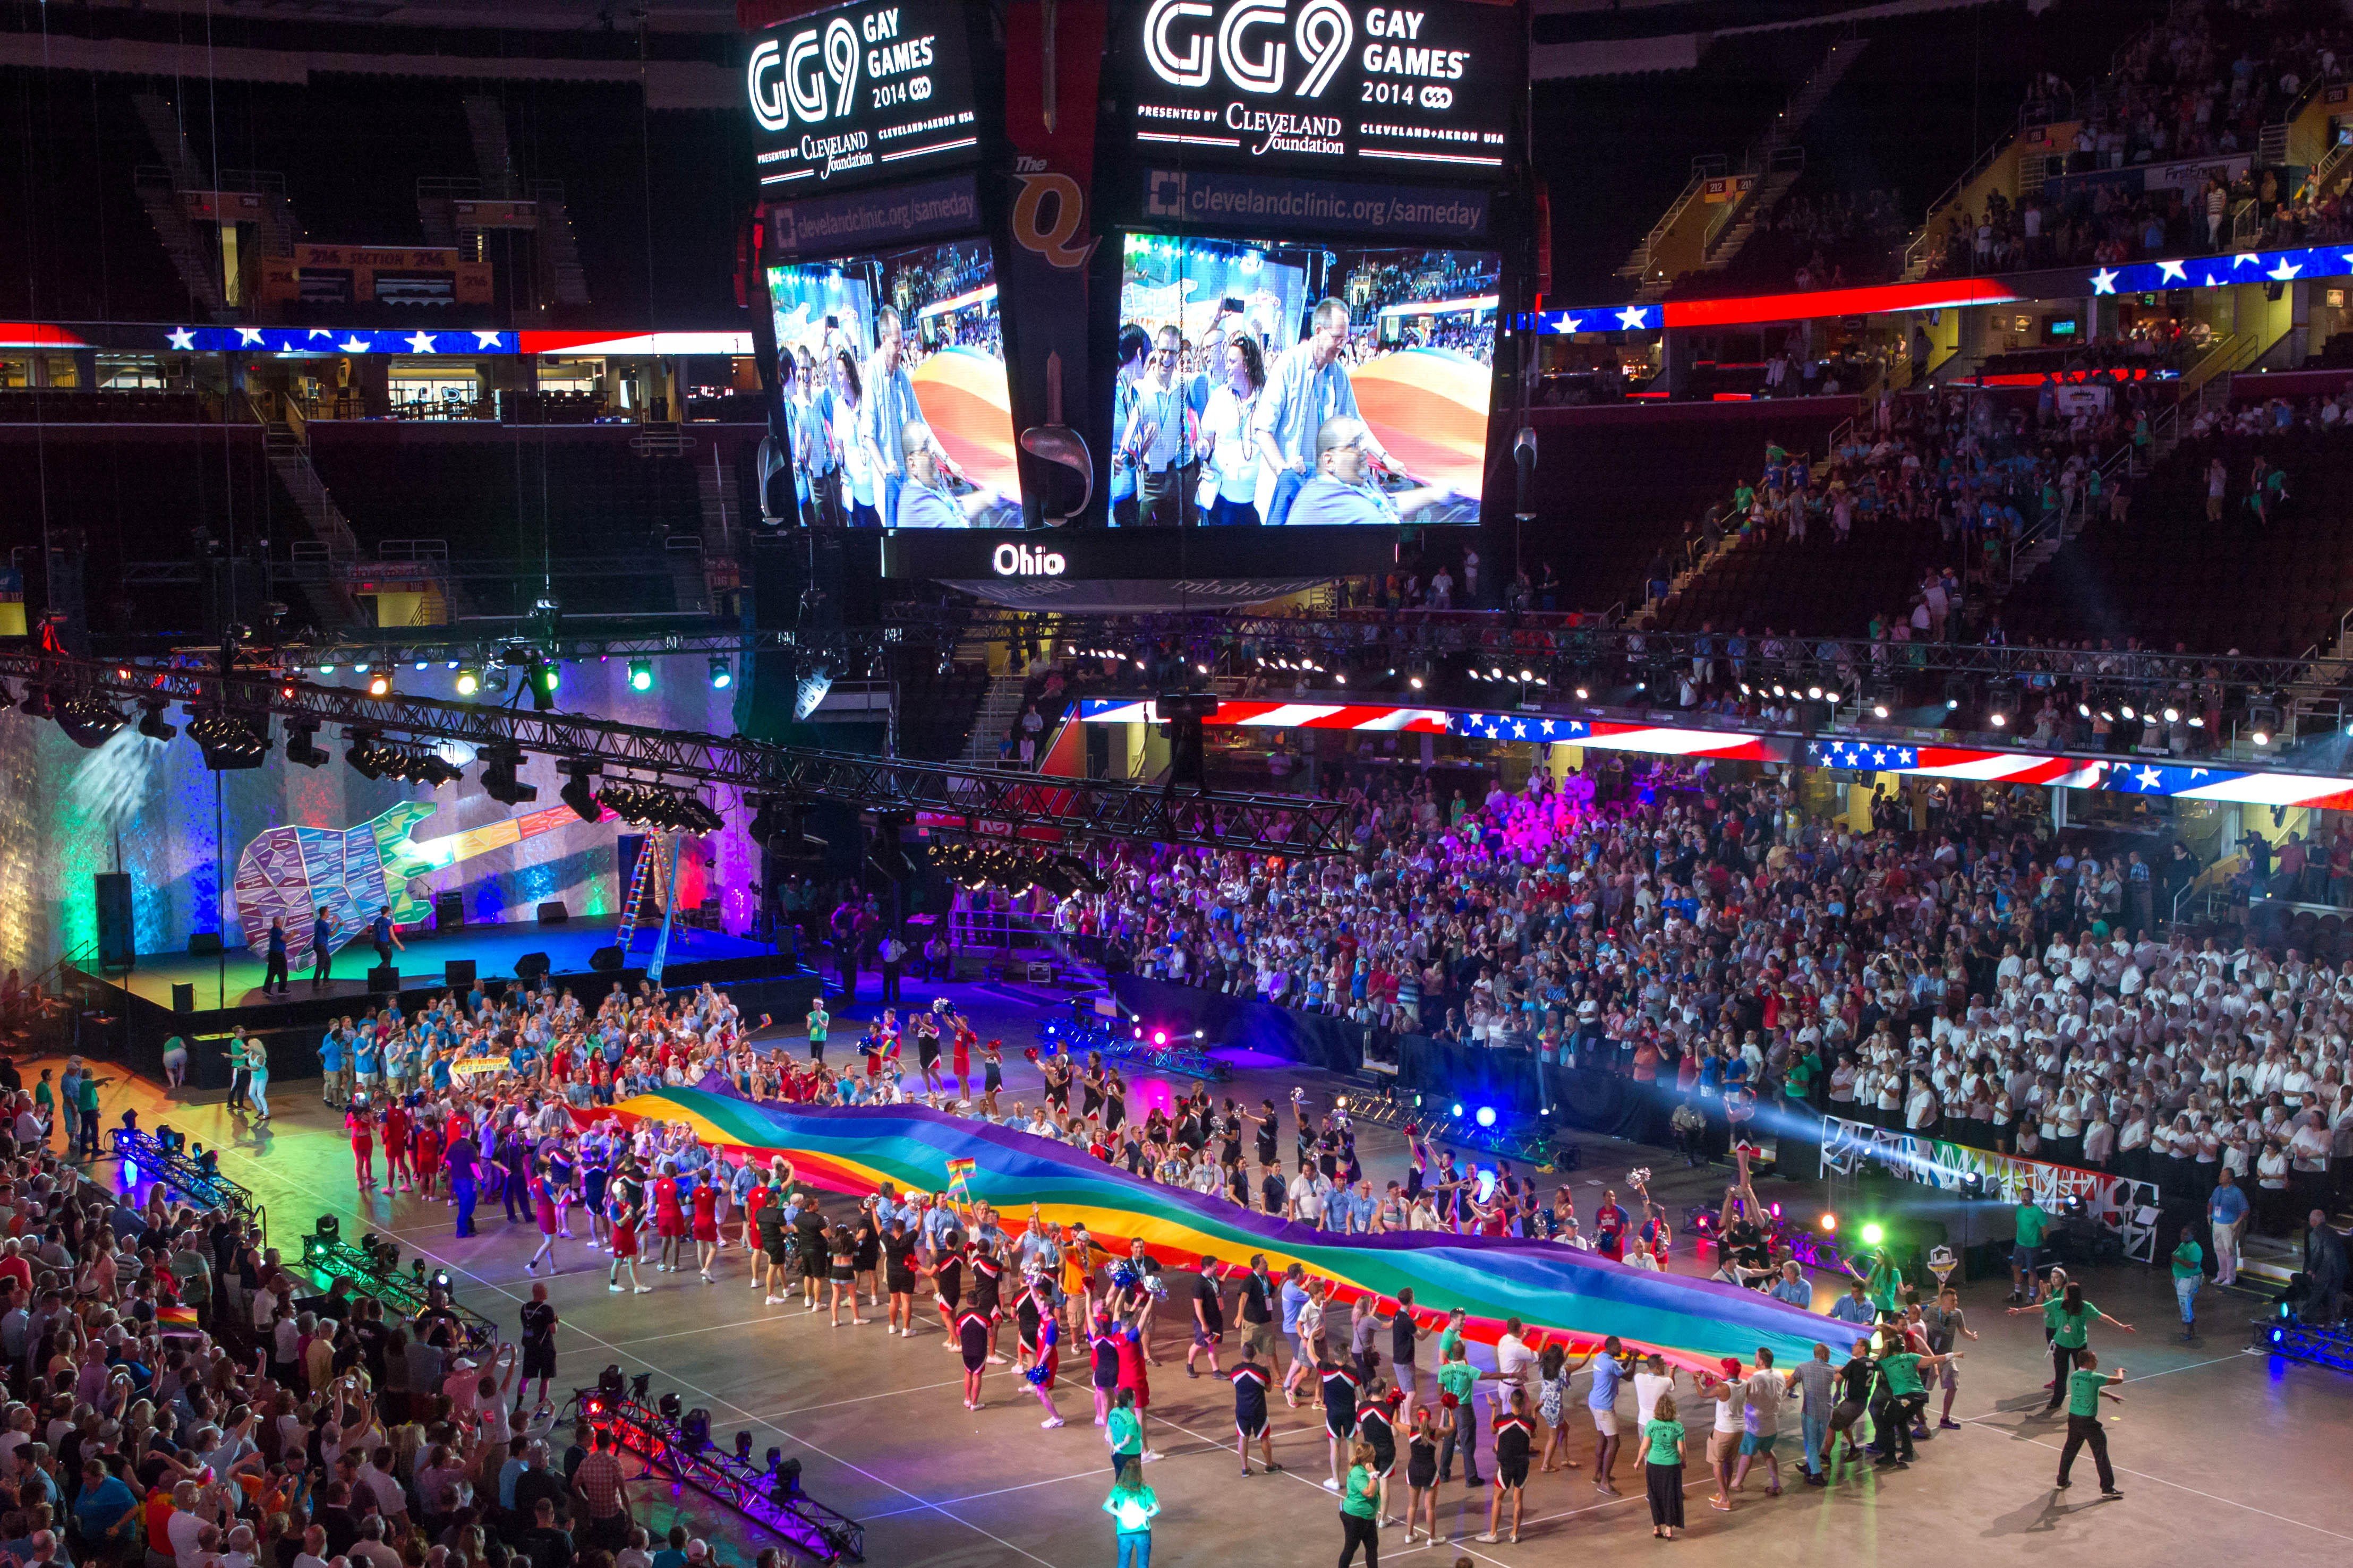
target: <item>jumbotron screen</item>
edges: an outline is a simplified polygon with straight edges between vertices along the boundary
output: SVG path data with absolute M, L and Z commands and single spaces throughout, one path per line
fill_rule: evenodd
M 1483 483 L 1500 269 L 1496 253 L 1425 248 L 1345 248 L 1133 234 L 1124 239 L 1119 372 L 1112 426 L 1111 510 L 1114 526 L 1308 526 L 1474 523 Z
M 807 360 L 811 373 L 794 385 L 797 444 L 823 442 L 822 454 L 803 452 L 803 466 L 838 474 L 845 522 L 866 527 L 1020 527 L 1023 515 L 991 248 L 976 238 L 882 254 L 771 268 L 768 282 L 779 352 Z M 929 430 L 935 462 L 911 465 L 902 446 L 905 431 L 917 421 Z M 915 470 L 931 468 L 926 485 Z

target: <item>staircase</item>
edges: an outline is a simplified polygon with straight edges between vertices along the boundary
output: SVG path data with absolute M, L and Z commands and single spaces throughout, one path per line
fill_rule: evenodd
M 501 102 L 494 97 L 478 94 L 468 96 L 462 100 L 482 184 L 481 195 L 492 199 L 512 199 L 519 187 Z
M 163 246 L 192 299 L 216 321 L 234 318 L 227 307 L 217 245 L 209 245 L 187 216 L 182 193 L 209 188 L 172 107 L 155 93 L 133 94 L 132 106 L 163 164 L 141 166 L 133 172 L 137 193 Z
M 1020 711 L 1026 685 L 1026 675 L 1009 670 L 992 677 L 968 735 L 961 760 L 971 765 L 994 768 L 999 765 L 997 745 Z
M 1736 201 L 1723 205 L 1710 219 L 1699 242 L 1697 270 L 1717 272 L 1729 266 L 1758 226 L 1803 174 L 1805 161 L 1801 129 L 1859 60 L 1870 40 L 1852 37 L 1835 43 L 1776 118 L 1773 126 L 1744 153 L 1739 166 L 1753 181 Z M 1620 275 L 1644 277 L 1636 300 L 1651 303 L 1663 297 L 1674 282 L 1675 269 L 1657 265 L 1656 255 L 1669 234 L 1687 215 L 1708 179 L 1724 174 L 1723 161 L 1696 162 L 1692 182 L 1620 270 Z
M 563 185 L 558 182 L 534 182 L 529 194 L 538 204 L 538 239 L 552 300 L 558 304 L 586 306 L 591 302 L 585 270 L 580 258 L 576 237 L 569 219 Z

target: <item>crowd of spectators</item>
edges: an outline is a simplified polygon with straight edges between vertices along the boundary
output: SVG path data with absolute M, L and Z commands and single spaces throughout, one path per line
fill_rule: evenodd
M 2170 1194 L 2198 1197 L 2227 1169 L 2251 1188 L 2261 1226 L 2280 1231 L 2309 1204 L 2340 1202 L 2353 1164 L 2353 976 L 2303 954 L 2163 939 L 2158 913 L 2200 868 L 2188 850 L 2087 854 L 2010 790 L 1938 785 L 1921 827 L 1854 828 L 1804 816 L 1786 783 L 1723 781 L 1679 762 L 1605 770 L 1445 799 L 1425 783 L 1354 793 L 1356 856 L 1280 864 L 1238 854 L 1125 846 L 1099 853 L 1104 891 L 1063 899 L 1052 917 L 1071 940 L 1095 939 L 1143 974 L 1395 1030 L 1534 1050 L 1541 1059 L 1603 1068 L 1668 1086 L 1712 1119 L 1738 1126 L 1762 1103 L 1875 1121 L 2003 1152 L 2158 1180 Z

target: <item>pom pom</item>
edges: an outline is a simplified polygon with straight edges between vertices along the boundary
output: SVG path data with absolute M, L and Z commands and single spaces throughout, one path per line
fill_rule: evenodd
M 1042 1362 L 1025 1370 L 1022 1374 L 1025 1380 L 1033 1386 L 1042 1386 L 1052 1374 L 1048 1366 Z

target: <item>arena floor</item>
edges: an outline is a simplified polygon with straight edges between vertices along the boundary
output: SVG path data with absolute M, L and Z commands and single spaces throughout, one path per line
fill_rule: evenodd
M 2069 1493 L 2052 1489 L 2063 1423 L 2037 1418 L 2047 1366 L 2036 1320 L 2004 1316 L 2001 1283 L 1982 1281 L 1963 1293 L 1982 1342 L 1968 1345 L 1954 1432 L 1938 1433 L 1914 1468 L 1766 1500 L 1757 1475 L 1729 1516 L 1706 1508 L 1704 1440 L 1694 1440 L 1680 1561 L 1743 1563 L 1938 1561 L 2021 1563 L 2090 1551 L 2113 1563 L 2353 1561 L 2353 1516 L 2344 1504 L 2353 1379 L 2242 1352 L 2251 1298 L 2208 1289 L 2202 1344 L 2179 1343 L 2168 1281 L 2139 1265 L 2090 1275 L 2093 1300 L 2141 1331 L 2094 1331 L 2094 1347 L 2131 1374 L 2107 1420 L 2124 1499 L 2102 1502 L 2086 1455 Z M 1060 1399 L 1069 1427 L 1041 1432 L 1036 1402 L 1010 1373 L 992 1367 L 983 1412 L 962 1411 L 958 1364 L 943 1337 L 890 1338 L 880 1322 L 837 1328 L 795 1306 L 765 1309 L 734 1253 L 717 1285 L 646 1270 L 650 1296 L 609 1295 L 601 1252 L 571 1240 L 552 1287 L 566 1393 L 612 1362 L 709 1409 L 723 1444 L 740 1426 L 800 1458 L 810 1495 L 867 1523 L 868 1562 L 902 1568 L 1031 1563 L 1063 1568 L 1110 1561 L 1113 1531 L 1099 1508 L 1111 1476 L 1083 1390 L 1065 1382 Z M 290 1251 L 322 1211 L 393 1234 L 453 1270 L 461 1300 L 512 1330 L 537 1233 L 485 1209 L 480 1235 L 457 1240 L 449 1210 L 409 1196 L 359 1200 L 340 1127 L 308 1085 L 273 1085 L 273 1122 L 257 1134 L 207 1095 L 168 1102 L 158 1087 L 132 1080 L 105 1089 L 106 1121 L 129 1105 L 224 1149 L 223 1171 L 253 1188 L 269 1208 L 273 1241 Z M 1145 1472 L 1164 1504 L 1155 1540 L 1162 1560 L 1248 1568 L 1330 1561 L 1340 1542 L 1317 1413 L 1275 1408 L 1279 1474 L 1241 1481 L 1231 1448 L 1230 1394 L 1222 1382 L 1187 1380 L 1172 1311 L 1154 1382 L 1154 1441 L 1168 1457 Z M 1385 1531 L 1383 1557 L 1446 1564 L 1569 1564 L 1618 1544 L 1653 1552 L 1639 1468 L 1620 1458 L 1618 1500 L 1598 1495 L 1586 1470 L 1531 1477 L 1521 1544 L 1478 1545 L 1486 1494 L 1445 1487 L 1441 1520 L 1454 1539 L 1438 1549 Z M 1588 1168 L 1570 1176 L 1588 1215 L 1611 1169 L 1652 1163 L 1672 1205 L 1721 1194 L 1721 1174 L 1670 1173 L 1658 1152 L 1587 1139 Z M 765 1544 L 697 1497 L 648 1486 L 638 1499 L 664 1527 L 678 1514 L 736 1562 Z M 984 1032 L 1026 1042 L 1034 1011 L 967 986 Z M 1367 1128 L 1359 1145 L 1376 1184 L 1403 1171 L 1402 1138 Z M 1238 1072 L 1235 1091 L 1287 1099 L 1293 1074 L 1260 1063 Z M 1035 1075 L 1010 1047 L 1011 1095 L 1036 1090 Z M 1304 1074 L 1310 1097 L 1328 1105 L 1333 1080 Z

